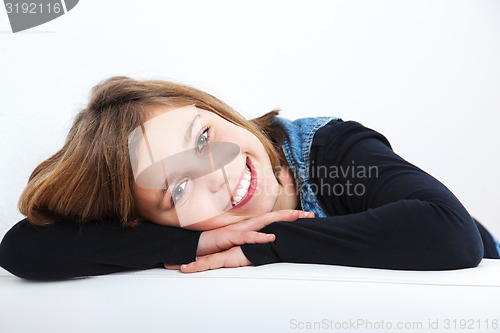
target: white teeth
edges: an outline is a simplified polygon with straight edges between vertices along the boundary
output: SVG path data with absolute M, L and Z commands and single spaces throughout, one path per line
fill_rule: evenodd
M 244 175 L 244 179 L 248 180 L 249 182 L 251 179 L 251 173 L 249 169 L 248 171 L 248 167 Z
M 235 196 L 234 198 L 233 205 L 236 205 L 238 202 L 242 200 L 242 196 Z
M 237 190 L 237 196 L 241 196 L 242 197 L 247 193 L 247 189 L 241 188 Z
M 243 179 L 241 182 L 241 184 L 242 188 L 247 189 L 248 189 L 250 185 L 250 181 L 246 179 Z
M 247 193 L 250 186 L 251 176 L 251 172 L 247 165 L 246 170 L 246 171 L 239 185 L 239 187 L 233 199 L 234 199 L 232 203 L 234 207 L 234 205 L 238 204 Z

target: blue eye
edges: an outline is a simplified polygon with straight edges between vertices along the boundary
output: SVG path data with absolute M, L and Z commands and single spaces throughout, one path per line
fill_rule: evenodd
M 209 127 L 208 127 L 198 136 L 196 144 L 196 148 L 198 152 L 198 153 L 202 152 L 205 147 L 206 147 L 208 143 L 209 133 Z
M 174 205 L 181 199 L 182 199 L 187 182 L 187 180 L 184 180 L 183 182 L 176 186 L 172 192 L 172 201 Z

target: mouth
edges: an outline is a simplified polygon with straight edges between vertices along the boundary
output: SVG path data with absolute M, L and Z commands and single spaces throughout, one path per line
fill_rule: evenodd
M 257 177 L 255 169 L 252 163 L 247 156 L 246 162 L 245 169 L 240 177 L 238 184 L 235 188 L 231 197 L 230 204 L 226 210 L 231 210 L 239 208 L 246 204 L 254 195 L 257 184 Z

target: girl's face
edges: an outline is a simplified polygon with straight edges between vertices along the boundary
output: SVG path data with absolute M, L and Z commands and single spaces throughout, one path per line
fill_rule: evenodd
M 139 211 L 142 216 L 158 224 L 182 227 L 194 230 L 208 230 L 220 227 L 282 207 L 275 207 L 277 200 L 283 193 L 275 176 L 267 153 L 259 139 L 249 131 L 230 122 L 214 113 L 193 106 L 183 107 L 158 106 L 151 109 L 149 120 L 140 128 L 136 129 L 143 139 L 136 149 L 138 153 L 134 163 L 131 150 L 131 158 L 136 178 L 134 191 Z M 154 176 L 167 186 L 150 186 L 140 177 L 141 170 L 156 170 Z M 157 168 L 146 168 L 152 161 L 156 162 Z

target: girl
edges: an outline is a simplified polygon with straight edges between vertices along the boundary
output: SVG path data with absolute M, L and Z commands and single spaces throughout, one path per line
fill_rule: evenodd
M 20 211 L 27 216 L 6 234 L 0 246 L 0 265 L 14 274 L 28 279 L 57 279 L 163 266 L 188 272 L 280 262 L 315 263 L 393 269 L 432 270 L 455 269 L 477 266 L 482 258 L 499 258 L 498 245 L 488 231 L 472 218 L 453 194 L 434 178 L 396 155 L 384 136 L 355 122 L 326 117 L 301 119 L 293 121 L 280 118 L 276 110 L 249 122 L 214 96 L 186 86 L 162 81 L 138 81 L 125 77 L 113 77 L 94 87 L 88 106 L 78 114 L 62 149 L 35 169 L 19 202 Z M 231 145 L 238 148 L 231 153 L 227 152 Z

